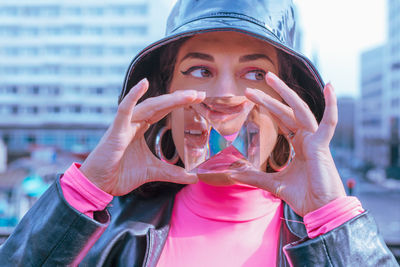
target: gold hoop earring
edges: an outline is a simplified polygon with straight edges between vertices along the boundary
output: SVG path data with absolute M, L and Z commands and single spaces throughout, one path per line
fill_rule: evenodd
M 179 159 L 179 156 L 176 149 L 175 150 L 173 157 L 170 159 L 167 158 L 164 154 L 162 148 L 162 141 L 164 134 L 171 129 L 165 126 L 159 130 L 159 131 L 156 136 L 155 143 L 155 152 L 159 159 L 165 162 L 173 165 L 177 163 Z
M 293 159 L 295 155 L 295 152 L 292 144 L 290 140 L 293 138 L 284 137 L 288 143 L 289 147 L 289 156 L 287 160 L 283 165 L 279 166 L 276 162 L 273 157 L 273 153 L 272 152 L 268 160 L 269 165 L 274 171 L 279 172 L 283 170 L 290 164 Z

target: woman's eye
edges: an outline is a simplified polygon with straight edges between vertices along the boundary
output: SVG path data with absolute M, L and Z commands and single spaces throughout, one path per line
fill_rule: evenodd
M 262 70 L 254 70 L 247 72 L 244 76 L 244 78 L 251 80 L 255 80 L 253 81 L 260 80 L 258 81 L 266 79 L 265 78 L 266 72 Z
M 196 67 L 192 67 L 185 71 L 180 72 L 185 75 L 190 75 L 197 78 L 207 78 L 212 76 L 212 73 L 207 68 L 203 67 L 199 67 L 195 66 Z

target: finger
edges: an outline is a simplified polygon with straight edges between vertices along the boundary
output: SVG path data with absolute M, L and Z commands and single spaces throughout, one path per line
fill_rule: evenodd
M 186 106 L 190 104 L 199 103 L 203 101 L 205 97 L 205 92 L 198 91 L 194 90 L 180 90 L 173 93 L 147 99 L 136 106 L 134 112 L 132 116 L 132 122 L 145 121 L 151 124 L 158 121 L 164 117 L 173 110 L 182 107 Z
M 275 118 L 279 118 L 279 120 L 284 124 L 285 128 L 287 128 L 294 132 L 296 131 L 298 127 L 296 121 L 293 110 L 289 107 L 278 100 L 259 90 L 255 89 L 247 88 L 245 92 L 246 96 L 252 101 L 257 104 L 266 108 Z
M 170 182 L 182 184 L 191 184 L 196 183 L 198 182 L 198 178 L 196 174 L 186 172 L 186 170 L 181 167 L 163 162 L 159 159 L 157 169 L 158 174 L 155 180 L 160 181 Z
M 321 141 L 325 141 L 329 143 L 333 136 L 338 121 L 338 117 L 337 100 L 335 95 L 333 86 L 329 82 L 325 87 L 324 91 L 325 103 L 325 108 L 323 116 L 315 136 L 318 137 Z
M 296 132 L 296 130 L 292 130 L 286 127 L 284 123 L 278 118 L 275 115 L 271 114 L 272 117 L 277 124 L 280 130 L 281 130 L 281 134 L 286 135 L 284 136 L 289 136 L 287 135 L 292 134 Z
M 290 88 L 280 79 L 276 75 L 269 71 L 266 76 L 266 80 L 267 84 L 271 86 L 284 100 L 293 110 L 295 116 L 298 123 L 308 131 L 315 132 L 318 126 L 315 118 L 313 114 L 306 103 L 299 97 L 297 93 Z
M 134 108 L 137 102 L 144 94 L 148 89 L 149 85 L 148 80 L 144 78 L 132 88 L 119 105 L 116 117 L 114 121 L 114 125 L 118 128 L 122 127 L 125 125 L 129 124 L 130 121 L 133 113 Z
M 253 186 L 267 191 L 275 195 L 276 195 L 278 188 L 281 192 L 283 188 L 282 182 L 278 179 L 274 179 L 274 175 L 269 173 L 262 172 L 253 168 L 249 168 L 246 170 L 238 172 L 234 172 L 230 174 L 230 178 L 235 181 Z

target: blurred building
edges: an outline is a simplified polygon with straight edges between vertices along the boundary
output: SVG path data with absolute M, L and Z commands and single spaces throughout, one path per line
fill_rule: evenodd
M 389 145 L 390 149 L 389 158 L 389 166 L 396 166 L 400 167 L 400 94 L 400 0 L 388 0 L 389 2 L 388 8 L 389 12 L 389 35 L 388 33 L 389 59 L 388 64 L 389 66 L 388 77 L 387 103 L 389 108 L 387 114 L 389 120 L 388 124 L 389 132 Z
M 335 148 L 342 148 L 351 151 L 354 147 L 354 134 L 355 112 L 355 99 L 351 97 L 341 97 L 337 99 L 338 109 L 338 123 L 336 127 L 335 133 L 333 138 L 331 144 L 335 146 Z
M 355 141 L 356 155 L 365 162 L 370 162 L 382 167 L 386 166 L 388 161 L 388 148 L 387 144 L 388 130 L 385 126 L 387 102 L 385 102 L 385 91 L 386 83 L 385 79 L 387 62 L 386 55 L 386 45 L 384 45 L 362 53 L 360 62 L 361 66 L 361 97 L 357 107 L 356 118 Z
M 355 134 L 356 148 L 356 154 L 361 159 L 381 167 L 395 166 L 400 167 L 400 147 L 399 143 L 400 135 L 400 64 L 400 2 L 397 0 L 388 0 L 388 27 L 389 25 L 388 43 L 374 49 L 364 52 L 361 56 L 361 98 L 358 104 L 357 111 L 357 125 Z
M 1 0 L 0 8 L 0 136 L 7 145 L 9 153 L 27 151 L 32 144 L 54 146 L 64 150 L 89 150 L 93 148 L 113 118 L 117 108 L 117 98 L 129 63 L 141 49 L 164 34 L 164 26 L 171 0 L 116 0 L 112 1 L 102 0 L 79 1 L 75 0 L 41 0 L 37 1 L 23 0 L 17 1 Z

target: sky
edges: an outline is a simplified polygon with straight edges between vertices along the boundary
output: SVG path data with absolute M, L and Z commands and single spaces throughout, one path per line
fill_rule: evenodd
M 360 55 L 362 51 L 365 51 L 385 43 L 387 36 L 387 29 L 386 0 L 294 0 L 297 6 L 301 19 L 301 25 L 304 32 L 304 52 L 309 58 L 317 51 L 319 64 L 319 69 L 325 82 L 330 81 L 333 85 L 338 96 L 349 96 L 358 97 L 360 90 L 360 66 Z

